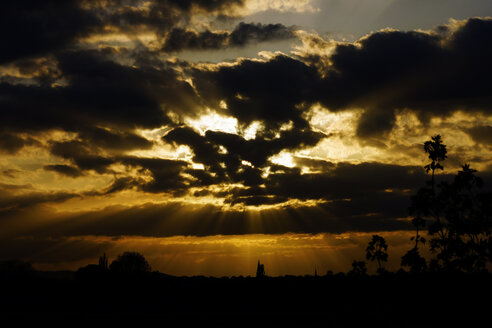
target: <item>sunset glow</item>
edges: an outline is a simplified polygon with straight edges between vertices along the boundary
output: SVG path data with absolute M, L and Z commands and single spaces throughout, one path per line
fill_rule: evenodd
M 302 0 L 132 1 L 51 1 L 0 6 L 0 20 L 6 45 L 0 56 L 0 260 L 22 259 L 43 270 L 71 270 L 96 261 L 103 252 L 112 258 L 129 249 L 143 253 L 154 269 L 173 275 L 245 276 L 254 274 L 256 262 L 261 258 L 270 276 L 311 274 L 316 267 L 320 272 L 349 270 L 354 259 L 363 259 L 366 245 L 374 233 L 385 237 L 391 249 L 388 267 L 397 270 L 402 255 L 413 245 L 414 228 L 409 212 L 412 196 L 431 179 L 449 182 L 467 162 L 483 180 L 486 191 L 492 184 L 492 45 L 492 4 L 458 1 L 435 7 L 424 1 L 416 7 L 402 0 L 338 1 Z M 430 136 L 441 135 L 448 150 L 443 170 L 424 170 L 430 159 L 423 147 Z

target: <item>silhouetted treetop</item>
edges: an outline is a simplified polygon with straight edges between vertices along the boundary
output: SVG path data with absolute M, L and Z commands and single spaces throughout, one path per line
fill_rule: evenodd
M 431 140 L 424 143 L 424 151 L 429 154 L 430 163 L 424 166 L 427 173 L 432 171 L 432 179 L 431 181 L 433 189 L 434 187 L 434 175 L 436 169 L 442 170 L 445 168 L 439 163 L 443 161 L 447 158 L 447 152 L 446 145 L 444 145 L 441 137 L 438 133 L 437 135 L 431 137 Z
M 434 170 L 444 168 L 438 163 L 446 158 L 446 147 L 442 142 L 440 135 L 436 135 L 424 144 L 424 148 L 432 162 L 424 167 L 427 172 L 432 171 L 431 187 L 421 187 L 411 200 L 410 214 L 416 217 L 413 222 L 416 228 L 415 247 L 402 258 L 402 265 L 409 265 L 413 271 L 425 270 L 425 261 L 418 252 L 418 244 L 426 242 L 418 233 L 420 228 L 427 224 L 430 248 L 437 256 L 429 263 L 432 270 L 485 271 L 488 263 L 492 262 L 492 193 L 480 191 L 483 185 L 482 179 L 475 175 L 477 171 L 471 168 L 469 164 L 464 164 L 452 182 L 434 183 Z
M 347 273 L 351 276 L 365 276 L 367 273 L 366 261 L 360 261 L 354 260 L 352 264 L 352 269 Z
M 424 257 L 421 256 L 417 247 L 414 247 L 405 254 L 401 259 L 401 266 L 406 266 L 410 267 L 410 272 L 415 273 L 426 271 L 427 267 L 427 263 Z
M 366 260 L 377 261 L 378 265 L 378 273 L 383 273 L 384 269 L 381 262 L 387 262 L 388 257 L 387 250 L 388 247 L 384 238 L 378 235 L 373 235 L 371 240 L 368 245 L 366 249 Z
M 447 158 L 447 152 L 446 145 L 443 144 L 442 137 L 438 134 L 439 135 L 432 136 L 430 141 L 426 141 L 424 144 L 424 148 L 425 152 L 429 154 L 429 158 L 433 161 L 424 167 L 428 173 L 430 170 L 441 169 L 442 171 L 443 167 L 439 163 Z
M 151 267 L 144 257 L 144 256 L 137 252 L 125 252 L 119 256 L 111 263 L 109 267 L 110 271 L 114 273 L 129 274 L 136 274 L 143 273 L 151 271 Z

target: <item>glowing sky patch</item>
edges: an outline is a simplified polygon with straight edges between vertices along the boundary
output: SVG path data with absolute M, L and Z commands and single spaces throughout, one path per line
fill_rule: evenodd
M 202 134 L 207 130 L 218 131 L 237 134 L 237 119 L 231 117 L 227 117 L 220 115 L 216 113 L 209 113 L 211 114 L 206 114 L 197 119 L 186 119 L 186 124 L 195 128 Z
M 116 240 L 105 237 L 88 236 L 74 237 L 52 241 L 69 251 L 78 245 L 91 245 L 99 251 L 104 251 L 110 259 L 127 249 L 134 249 L 144 254 L 154 270 L 176 275 L 235 276 L 254 276 L 256 267 L 256 263 L 259 258 L 264 263 L 268 276 L 314 274 L 315 267 L 319 274 L 324 274 L 328 271 L 336 272 L 349 270 L 353 258 L 363 257 L 366 240 L 370 240 L 370 234 L 351 233 L 341 235 L 321 234 L 313 235 L 299 234 L 228 236 L 192 237 L 179 236 L 164 238 L 125 237 Z M 409 243 L 410 234 L 403 232 L 398 233 L 383 233 L 382 235 L 395 246 L 390 252 L 389 267 L 399 267 L 397 261 Z M 86 262 L 97 261 L 96 255 L 85 258 L 75 258 L 63 264 L 66 269 L 76 268 Z M 50 269 L 55 267 L 53 263 L 57 259 L 46 257 L 45 262 L 37 266 L 41 269 Z M 376 270 L 371 266 L 368 270 Z

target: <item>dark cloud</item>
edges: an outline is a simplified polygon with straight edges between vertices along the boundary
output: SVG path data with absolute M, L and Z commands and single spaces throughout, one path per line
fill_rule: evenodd
M 252 218 L 249 212 L 240 210 L 222 210 L 219 206 L 209 205 L 192 205 L 184 203 L 172 202 L 161 204 L 147 204 L 130 207 L 109 207 L 101 210 L 78 213 L 58 213 L 50 223 L 35 228 L 29 227 L 26 236 L 41 237 L 84 236 L 88 235 L 99 236 L 143 236 L 164 237 L 186 235 L 203 236 L 249 234 L 265 233 L 270 234 L 276 234 L 292 232 L 297 233 L 313 233 L 326 232 L 339 233 L 351 231 L 378 231 L 409 230 L 413 228 L 409 222 L 396 220 L 392 217 L 388 217 L 383 213 L 360 214 L 351 204 L 328 203 L 315 206 L 284 207 L 273 209 L 264 209 L 261 216 Z M 41 215 L 54 215 L 54 213 L 46 212 Z M 9 222 L 9 219 L 4 219 L 0 224 Z M 347 212 L 354 214 L 348 217 Z
M 137 189 L 147 183 L 145 180 L 138 177 L 125 176 L 123 177 L 116 177 L 112 183 L 108 187 L 97 190 L 93 190 L 89 191 L 83 193 L 84 196 L 102 196 L 111 194 L 126 190 Z
M 83 171 L 92 170 L 98 173 L 116 173 L 111 170 L 110 166 L 117 163 L 125 165 L 127 167 L 137 169 L 139 176 L 125 176 L 117 175 L 112 185 L 101 191 L 90 191 L 86 195 L 101 195 L 108 194 L 128 189 L 136 189 L 148 192 L 157 193 L 166 192 L 178 195 L 184 194 L 190 186 L 190 182 L 188 178 L 182 177 L 183 172 L 193 173 L 194 170 L 188 168 L 189 163 L 183 161 L 154 158 L 149 158 L 121 155 L 102 155 L 94 152 L 84 142 L 74 140 L 63 142 L 56 142 L 52 143 L 50 150 L 52 154 L 71 161 L 76 166 L 58 165 L 48 165 L 43 168 L 67 175 L 82 174 Z M 147 175 L 150 179 L 144 179 Z
M 74 178 L 81 176 L 83 174 L 79 168 L 68 165 L 60 164 L 53 164 L 51 165 L 45 165 L 43 168 L 48 171 L 51 171 L 59 173 L 59 174 Z
M 45 1 L 25 0 L 17 1 L 2 1 L 0 5 L 0 37 L 3 45 L 0 57 L 0 64 L 6 62 L 29 56 L 41 54 L 56 50 L 68 45 L 76 38 L 87 35 L 94 29 L 102 23 L 95 13 L 85 10 L 80 6 L 81 0 L 51 0 Z
M 80 195 L 75 193 L 63 192 L 53 192 L 49 193 L 35 192 L 30 192 L 20 195 L 12 194 L 2 187 L 0 190 L 0 194 L 2 195 L 0 202 L 0 218 L 5 215 L 9 214 L 12 212 L 21 211 L 27 208 L 31 208 L 38 205 L 49 203 L 57 203 L 65 201 L 76 197 L 80 197 Z
M 136 179 L 132 179 L 120 182 L 120 184 L 126 185 L 126 188 L 134 186 L 144 191 L 154 193 L 167 192 L 172 193 L 177 196 L 185 193 L 190 186 L 190 182 L 188 178 L 183 177 L 182 174 L 188 168 L 189 164 L 185 161 L 154 158 L 143 158 L 127 156 L 125 157 L 118 158 L 118 161 L 123 164 L 138 168 L 143 175 L 146 171 L 150 172 L 153 181 L 143 181 Z
M 108 172 L 108 166 L 116 162 L 112 158 L 96 154 L 95 155 L 86 144 L 80 141 L 72 140 L 73 141 L 57 142 L 52 143 L 50 150 L 52 154 L 70 160 L 81 170 L 93 170 L 99 173 L 103 173 Z
M 3 1 L 0 5 L 0 36 L 5 47 L 0 55 L 0 64 L 31 56 L 41 55 L 76 45 L 79 38 L 88 36 L 94 33 L 105 33 L 109 25 L 124 32 L 133 33 L 143 28 L 152 29 L 160 33 L 168 30 L 184 20 L 189 20 L 194 11 L 225 14 L 233 8 L 240 8 L 243 4 L 243 0 L 193 0 L 181 1 L 171 0 L 159 1 L 155 0 L 142 2 L 135 0 L 131 1 L 53 0 L 42 1 L 30 0 L 21 0 L 17 1 Z
M 293 29 L 280 24 L 259 24 L 241 22 L 231 33 L 227 31 L 219 32 L 207 30 L 202 32 L 180 28 L 175 28 L 169 32 L 163 45 L 162 50 L 166 52 L 174 52 L 187 49 L 196 50 L 203 50 L 218 49 L 232 47 L 245 46 L 250 43 L 272 41 L 294 38 L 295 36 Z
M 48 86 L 56 82 L 57 79 L 61 78 L 61 74 L 57 66 L 57 63 L 53 56 L 47 55 L 46 57 L 30 58 L 26 58 L 18 60 L 10 64 L 11 67 L 16 68 L 22 77 L 17 77 L 5 74 L 0 78 L 2 82 L 17 83 L 32 84 Z
M 476 126 L 466 130 L 466 131 L 472 138 L 475 142 L 490 145 L 492 145 L 492 126 L 485 125 L 483 126 Z
M 203 137 L 191 128 L 187 127 L 180 127 L 172 130 L 163 137 L 164 141 L 178 145 L 182 144 L 190 146 L 193 150 L 194 154 L 193 160 L 197 163 L 201 163 L 205 165 L 208 170 L 219 174 L 219 179 L 217 182 L 225 179 L 225 169 L 221 167 L 220 163 L 226 161 L 226 156 L 222 154 L 219 154 L 219 146 L 208 141 Z M 236 159 L 234 164 L 237 168 L 239 159 Z M 208 173 L 207 175 L 202 175 L 202 177 L 208 177 Z M 234 169 L 231 166 L 230 169 Z
M 269 136 L 264 136 L 260 131 L 254 139 L 248 140 L 242 138 L 236 135 L 221 132 L 207 131 L 205 134 L 206 139 L 215 144 L 224 146 L 230 155 L 238 156 L 239 159 L 247 161 L 258 167 L 266 166 L 268 158 L 284 150 L 294 150 L 314 146 L 326 136 L 320 132 L 316 132 L 310 129 L 294 129 L 277 132 L 279 134 L 273 138 L 269 138 Z
M 215 174 L 211 182 L 241 182 L 247 185 L 258 185 L 263 183 L 262 173 L 260 169 L 269 164 L 268 158 L 284 150 L 294 150 L 316 145 L 326 135 L 307 129 L 296 129 L 281 131 L 276 138 L 270 139 L 258 134 L 255 139 L 247 140 L 239 135 L 215 131 L 206 131 L 204 137 L 188 127 L 179 127 L 169 132 L 163 139 L 171 143 L 188 145 L 194 152 L 193 162 L 204 164 L 207 172 Z M 202 174 L 199 178 L 207 177 Z M 245 165 L 243 161 L 250 163 Z
M 16 169 L 7 169 L 2 171 L 2 175 L 10 178 L 14 178 L 19 174 L 23 171 L 21 171 Z
M 396 219 L 407 217 L 411 195 L 429 179 L 421 167 L 391 165 L 376 163 L 352 164 L 342 163 L 335 165 L 327 164 L 327 170 L 322 173 L 302 174 L 299 169 L 272 165 L 270 176 L 260 185 L 228 191 L 216 196 L 229 197 L 225 203 L 255 205 L 275 204 L 294 199 L 318 201 L 316 205 L 285 205 L 263 210 L 261 216 L 252 218 L 249 212 L 233 208 L 227 209 L 214 205 L 195 205 L 187 203 L 172 202 L 161 204 L 146 204 L 132 207 L 116 206 L 99 210 L 75 213 L 54 213 L 48 209 L 40 210 L 38 206 L 48 202 L 61 202 L 79 195 L 66 193 L 28 193 L 22 196 L 13 196 L 11 192 L 25 190 L 26 186 L 5 186 L 0 205 L 1 213 L 0 230 L 8 233 L 11 222 L 16 222 L 31 236 L 42 237 L 98 235 L 113 236 L 129 235 L 152 236 L 196 235 L 200 236 L 224 234 L 275 233 L 297 232 L 312 233 L 325 232 L 340 233 L 350 231 L 361 231 L 368 232 L 413 229 L 409 221 Z M 140 188 L 138 178 L 119 178 L 105 191 L 108 193 L 135 187 Z M 170 172 L 169 168 L 180 164 L 158 160 L 140 162 L 135 158 L 126 159 L 139 167 L 152 167 Z M 34 212 L 37 219 L 50 218 L 45 224 L 31 227 Z M 169 172 L 167 185 L 170 190 L 178 189 L 173 180 Z M 439 181 L 451 181 L 454 177 L 448 174 L 435 177 Z M 480 174 L 487 184 L 492 181 L 490 171 Z
M 188 127 L 174 128 L 163 139 L 168 142 L 190 146 L 194 153 L 193 162 L 204 164 L 205 170 L 192 169 L 189 163 L 183 161 L 125 156 L 102 157 L 90 154 L 83 143 L 75 141 L 54 143 L 51 149 L 52 153 L 70 160 L 81 170 L 94 170 L 100 173 L 109 172 L 109 165 L 116 163 L 135 168 L 139 173 L 135 176 L 119 176 L 107 189 L 91 192 L 102 195 L 129 189 L 134 189 L 154 193 L 171 193 L 177 196 L 187 194 L 192 186 L 199 189 L 197 196 L 209 193 L 208 186 L 239 182 L 245 186 L 231 191 L 214 193 L 216 197 L 226 198 L 226 202 L 230 204 L 259 205 L 284 203 L 289 200 L 322 200 L 330 202 L 338 202 L 342 205 L 350 204 L 347 208 L 356 208 L 364 214 L 374 206 L 374 213 L 401 213 L 401 208 L 408 207 L 409 191 L 413 191 L 424 184 L 426 178 L 422 168 L 380 164 L 376 163 L 351 164 L 343 163 L 335 164 L 319 160 L 297 158 L 298 163 L 313 173 L 302 173 L 299 167 L 290 168 L 270 163 L 267 158 L 285 149 L 289 150 L 316 144 L 323 136 L 311 131 L 300 131 L 292 130 L 282 131 L 278 138 L 269 140 L 261 137 L 247 141 L 238 135 L 208 130 L 203 136 Z M 394 197 L 391 202 L 394 206 L 389 206 L 381 200 Z M 263 169 L 268 167 L 269 175 L 265 177 Z
M 302 104 L 312 100 L 312 91 L 319 80 L 319 76 L 316 70 L 299 61 L 284 55 L 279 55 L 267 61 L 244 60 L 233 66 L 227 65 L 213 71 L 195 70 L 192 73 L 196 87 L 203 99 L 215 108 L 219 108 L 220 101 L 224 100 L 228 107 L 226 113 L 235 117 L 243 124 L 247 125 L 254 121 L 261 121 L 269 128 L 278 128 L 281 124 L 292 122 L 299 127 L 306 127 L 307 123 L 302 116 L 304 108 Z
M 239 7 L 244 6 L 245 0 L 166 0 L 168 1 L 156 2 L 156 6 L 162 6 L 162 3 L 169 3 L 183 10 L 189 11 L 195 7 L 196 8 L 208 11 L 213 11 L 220 10 L 229 9 L 233 7 Z
M 126 126 L 159 127 L 168 122 L 164 110 L 171 110 L 175 112 L 188 112 L 196 110 L 197 100 L 192 88 L 188 83 L 183 81 L 173 69 L 168 67 L 145 67 L 137 68 L 122 65 L 105 57 L 103 52 L 95 51 L 77 51 L 59 54 L 60 68 L 71 84 L 67 89 L 62 90 L 68 101 L 72 102 L 74 107 L 99 120 L 108 124 Z
M 152 142 L 142 137 L 135 134 L 124 131 L 118 132 L 108 130 L 95 127 L 90 127 L 79 132 L 79 138 L 85 142 L 93 145 L 93 147 L 98 147 L 105 150 L 114 150 L 121 151 L 137 149 L 148 149 L 154 146 Z
M 10 154 L 14 154 L 25 146 L 26 145 L 31 144 L 34 142 L 31 140 L 27 140 L 21 137 L 14 134 L 6 133 L 0 133 L 0 152 L 4 152 Z
M 357 216 L 363 217 L 372 215 L 387 218 L 407 217 L 407 210 L 410 205 L 410 196 L 413 194 L 429 180 L 422 167 L 372 163 L 353 164 L 347 163 L 334 164 L 327 162 L 320 171 L 320 162 L 312 167 L 315 173 L 302 173 L 298 167 L 290 168 L 279 165 L 271 165 L 269 177 L 264 178 L 261 184 L 234 189 L 230 191 L 217 193 L 216 197 L 225 197 L 227 203 L 251 205 L 274 204 L 284 203 L 288 200 L 321 200 L 326 202 L 326 207 L 337 213 L 340 217 L 349 218 Z M 491 170 L 479 173 L 488 189 L 492 181 Z M 449 182 L 453 180 L 453 174 L 442 174 L 437 177 L 437 182 L 445 181 Z
M 128 4 L 124 4 L 120 1 L 112 1 L 98 9 L 104 13 L 103 15 L 105 23 L 124 32 L 131 34 L 141 29 L 148 30 L 152 30 L 160 36 L 164 36 L 174 28 L 181 28 L 189 25 L 193 15 L 201 15 L 206 14 L 212 16 L 217 16 L 236 17 L 235 10 L 241 8 L 245 1 L 241 0 L 153 0 L 143 3 L 138 1 Z
M 395 121 L 396 110 L 409 109 L 414 110 L 422 121 L 426 122 L 431 116 L 443 116 L 457 110 L 491 112 L 492 99 L 490 95 L 492 70 L 488 58 L 492 56 L 492 21 L 488 19 L 472 18 L 447 33 L 384 31 L 371 34 L 359 41 L 359 45 L 349 44 L 339 44 L 330 58 L 332 63 L 325 75 L 319 90 L 321 102 L 332 110 L 341 110 L 353 107 L 360 107 L 366 110 L 358 125 L 357 133 L 360 138 L 378 137 L 391 130 Z
M 193 175 L 199 174 L 189 167 L 189 163 L 184 161 L 167 159 L 141 157 L 126 155 L 117 152 L 113 154 L 106 154 L 107 150 L 124 150 L 137 148 L 143 142 L 147 146 L 149 142 L 142 138 L 131 135 L 114 135 L 107 131 L 97 131 L 89 138 L 95 138 L 91 140 L 84 139 L 55 142 L 51 142 L 49 150 L 54 155 L 70 161 L 72 165 L 45 165 L 43 169 L 57 172 L 72 177 L 83 175 L 85 171 L 91 170 L 100 174 L 110 173 L 115 175 L 115 180 L 111 185 L 103 190 L 88 191 L 85 195 L 104 195 L 128 189 L 135 189 L 147 192 L 156 193 L 168 192 L 178 196 L 184 194 L 193 182 L 181 174 L 188 173 Z M 114 164 L 121 164 L 130 169 L 136 169 L 138 176 L 133 176 L 131 172 L 127 174 L 115 172 L 109 167 Z M 101 133 L 101 138 L 94 137 Z M 132 145 L 130 141 L 134 142 L 138 145 Z
M 2 118 L 0 122 L 0 149 L 12 153 L 27 145 L 32 143 L 33 139 L 20 135 L 21 133 L 35 135 L 41 132 L 55 129 L 77 133 L 77 137 L 90 149 L 104 149 L 108 151 L 123 151 L 135 149 L 150 149 L 153 143 L 133 133 L 135 128 L 156 128 L 170 123 L 167 113 L 171 111 L 178 113 L 195 113 L 200 102 L 191 86 L 182 80 L 172 68 L 147 66 L 139 68 L 122 65 L 112 60 L 105 51 L 81 51 L 64 52 L 57 55 L 59 69 L 65 81 L 63 86 L 13 84 L 0 82 L 0 111 Z
M 262 24 L 246 23 L 242 22 L 230 33 L 230 39 L 229 44 L 235 46 L 243 46 L 250 42 L 261 42 L 279 40 L 293 38 L 295 37 L 294 31 L 293 27 L 287 27 L 281 24 Z
M 181 28 L 174 28 L 167 36 L 164 44 L 162 48 L 163 52 L 178 52 L 187 49 L 198 50 L 219 49 L 226 46 L 229 36 L 229 32 L 214 32 L 207 30 L 203 32 L 197 32 L 193 30 L 188 30 Z
M 371 207 L 366 205 L 362 206 L 359 202 L 379 204 L 379 211 L 387 212 L 392 210 L 392 205 L 386 204 L 378 199 L 387 198 L 393 195 L 397 198 L 405 199 L 409 197 L 407 192 L 415 190 L 425 184 L 426 178 L 423 168 L 411 166 L 403 166 L 375 163 L 352 164 L 342 163 L 335 165 L 331 163 L 326 163 L 325 170 L 315 173 L 308 173 L 302 174 L 299 168 L 289 168 L 278 165 L 270 167 L 270 175 L 263 180 L 262 186 L 238 189 L 228 195 L 229 202 L 234 203 L 248 202 L 249 198 L 268 197 L 270 203 L 281 203 L 288 199 L 337 201 L 350 203 L 350 207 L 363 211 L 368 211 Z M 401 200 L 395 208 L 401 211 Z M 318 169 L 320 164 L 316 163 Z
M 157 127 L 170 122 L 164 112 L 194 113 L 202 101 L 218 109 L 221 100 L 227 103 L 227 112 L 245 125 L 257 120 L 264 122 L 269 130 L 291 121 L 298 127 L 304 128 L 308 125 L 302 114 L 310 104 L 318 101 L 332 110 L 343 110 L 353 107 L 365 108 L 356 132 L 361 139 L 377 138 L 391 130 L 398 110 L 413 109 L 424 122 L 434 115 L 446 115 L 455 110 L 490 111 L 490 76 L 492 69 L 486 60 L 492 55 L 491 43 L 492 23 L 487 19 L 473 18 L 450 27 L 439 27 L 436 33 L 388 31 L 373 33 L 353 44 L 339 44 L 329 59 L 331 65 L 320 75 L 312 58 L 308 60 L 312 66 L 286 56 L 278 55 L 266 61 L 244 60 L 235 65 L 225 65 L 216 70 L 192 69 L 191 76 L 202 99 L 197 98 L 194 89 L 172 69 L 164 66 L 125 66 L 104 55 L 102 51 L 68 51 L 63 48 L 75 39 L 100 27 L 101 20 L 123 29 L 141 26 L 161 27 L 164 34 L 171 31 L 164 46 L 168 51 L 186 48 L 219 48 L 225 45 L 243 45 L 251 40 L 262 41 L 292 36 L 292 29 L 282 25 L 240 24 L 231 32 L 195 32 L 175 25 L 179 13 L 191 14 L 195 10 L 209 12 L 242 6 L 242 1 L 187 1 L 183 3 L 174 1 L 150 2 L 150 10 L 140 10 L 138 2 L 106 2 L 50 1 L 41 3 L 27 0 L 14 4 L 3 4 L 5 31 L 27 31 L 25 36 L 6 32 L 6 38 L 16 39 L 3 55 L 5 61 L 45 52 L 54 52 L 59 72 L 50 71 L 43 76 L 61 76 L 68 82 L 61 86 L 0 84 L 0 95 L 4 128 L 27 130 L 59 128 L 72 131 L 97 125 L 116 126 L 131 129 L 137 127 Z

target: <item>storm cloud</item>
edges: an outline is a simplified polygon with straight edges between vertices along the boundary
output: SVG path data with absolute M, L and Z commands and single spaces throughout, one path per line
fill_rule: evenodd
M 268 61 L 244 60 L 233 66 L 223 66 L 216 70 L 194 70 L 192 74 L 198 92 L 211 106 L 218 107 L 221 100 L 225 100 L 228 108 L 225 112 L 237 118 L 242 124 L 247 125 L 256 120 L 262 122 L 269 128 L 278 128 L 281 124 L 293 122 L 296 127 L 307 127 L 307 122 L 302 116 L 305 107 L 301 104 L 313 101 L 313 90 L 317 88 L 320 80 L 318 72 L 313 68 L 300 61 L 284 55 L 278 55 Z
M 274 41 L 295 38 L 294 30 L 281 24 L 259 24 L 241 22 L 231 33 L 227 31 L 221 32 L 207 30 L 202 32 L 180 28 L 175 28 L 169 32 L 163 45 L 162 50 L 168 52 L 175 52 L 183 50 L 211 50 L 232 47 L 244 46 L 250 43 L 264 42 L 269 41 Z
M 177 1 L 172 0 L 158 1 L 151 0 L 142 2 L 134 0 L 126 1 L 112 0 L 108 1 L 64 0 L 50 0 L 46 1 L 24 0 L 3 2 L 0 6 L 0 35 L 3 43 L 7 45 L 0 55 L 0 64 L 11 61 L 31 56 L 42 55 L 68 47 L 74 46 L 79 39 L 95 33 L 103 33 L 111 27 L 127 33 L 133 33 L 143 28 L 149 28 L 162 32 L 173 28 L 183 17 L 190 16 L 193 11 L 201 11 L 207 13 L 217 12 L 225 15 L 227 11 L 234 7 L 242 7 L 244 0 L 205 1 L 199 0 Z
M 319 101 L 332 110 L 342 110 L 352 106 L 366 109 L 358 125 L 357 132 L 360 138 L 368 138 L 381 135 L 393 129 L 396 111 L 407 109 L 413 110 L 423 122 L 427 122 L 431 117 L 448 115 L 457 110 L 490 113 L 492 109 L 490 92 L 492 68 L 488 59 L 492 54 L 492 20 L 473 18 L 454 26 L 441 26 L 434 32 L 418 32 L 383 31 L 371 34 L 358 41 L 358 45 L 350 44 L 339 44 L 330 58 L 332 64 L 325 73 L 326 77 L 322 82 L 323 94 Z

